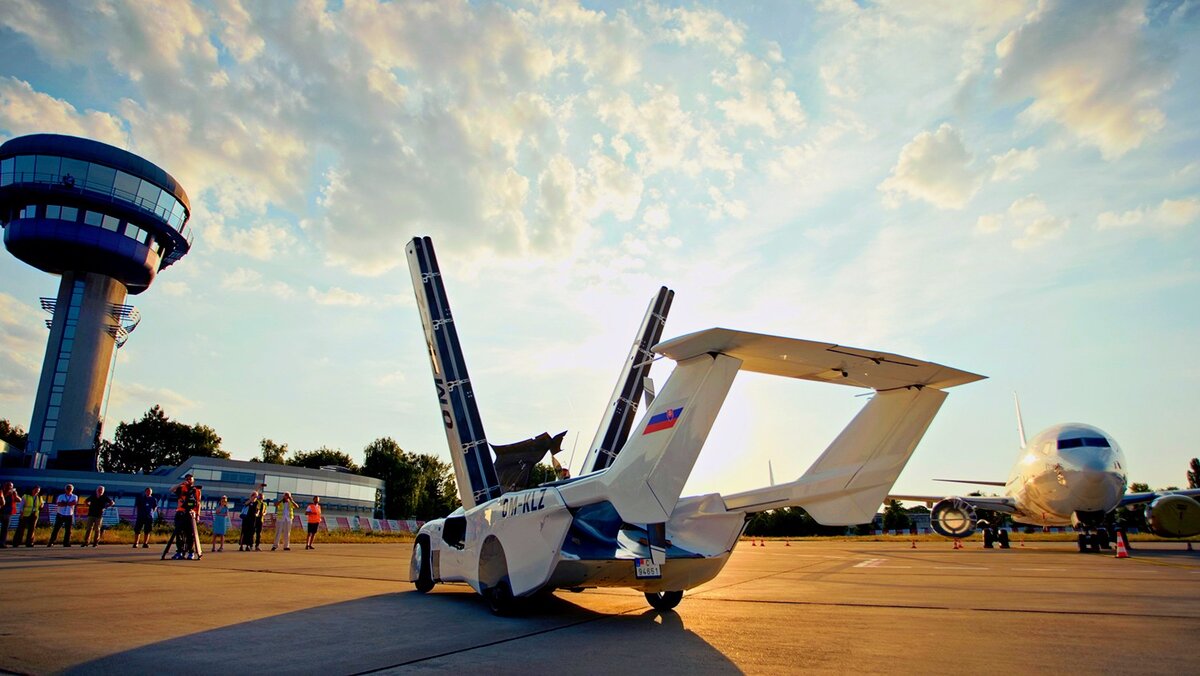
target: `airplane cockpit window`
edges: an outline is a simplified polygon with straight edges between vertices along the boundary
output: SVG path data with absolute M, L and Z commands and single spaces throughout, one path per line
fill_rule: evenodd
M 1094 447 L 1105 448 L 1110 447 L 1108 440 L 1102 437 L 1079 437 L 1081 438 L 1062 439 L 1058 439 L 1057 446 L 1059 450 L 1083 447 Z

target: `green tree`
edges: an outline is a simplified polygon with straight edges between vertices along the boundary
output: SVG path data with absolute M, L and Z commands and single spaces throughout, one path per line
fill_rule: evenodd
M 129 473 L 149 473 L 161 466 L 177 466 L 189 457 L 195 456 L 229 458 L 230 454 L 220 449 L 221 439 L 212 428 L 198 423 L 190 425 L 171 420 L 159 405 L 154 405 L 140 420 L 130 423 L 123 422 L 118 424 L 113 440 L 100 443 L 99 462 L 102 471 Z
M 288 452 L 287 444 L 278 444 L 270 439 L 265 438 L 260 441 L 261 453 L 261 457 L 253 460 L 266 463 L 281 464 L 286 464 L 285 458 Z
M 317 469 L 326 466 L 337 466 L 345 468 L 356 474 L 360 473 L 360 469 L 350 456 L 342 451 L 322 446 L 316 450 L 304 452 L 296 452 L 293 457 L 286 460 L 287 465 Z
M 1200 488 L 1200 458 L 1191 458 L 1189 469 L 1187 473 L 1188 485 L 1191 489 Z
M 415 518 L 425 520 L 445 516 L 458 505 L 457 491 L 451 466 L 430 455 L 409 453 L 402 450 L 392 438 L 381 438 L 374 441 L 364 449 L 363 473 L 384 480 L 385 490 L 384 515 L 388 518 Z
M 18 425 L 12 425 L 8 419 L 0 419 L 0 439 L 21 450 L 25 449 L 28 435 L 24 429 Z
M 1135 493 L 1148 492 L 1151 490 L 1148 483 L 1136 482 L 1129 484 L 1128 491 L 1131 493 Z
M 901 530 L 909 528 L 911 522 L 910 521 L 905 510 L 899 502 L 895 500 L 891 500 L 887 504 L 884 511 L 883 524 L 884 530 Z

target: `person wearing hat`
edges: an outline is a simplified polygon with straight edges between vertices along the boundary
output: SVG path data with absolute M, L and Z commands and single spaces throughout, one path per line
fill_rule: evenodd
M 284 492 L 276 504 L 276 530 L 274 543 L 272 547 L 272 552 L 279 548 L 281 540 L 285 551 L 290 550 L 290 534 L 292 521 L 300 505 L 294 501 L 290 492 Z

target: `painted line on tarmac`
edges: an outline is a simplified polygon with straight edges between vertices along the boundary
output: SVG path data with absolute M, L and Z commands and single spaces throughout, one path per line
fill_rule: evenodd
M 1021 567 L 1015 567 L 1011 570 L 1018 571 L 1041 571 L 1052 572 L 1050 571 L 1061 572 L 1066 570 L 1062 568 L 1043 568 Z
M 916 605 L 873 603 L 833 602 L 768 599 L 742 599 L 706 597 L 701 599 L 692 598 L 699 601 L 756 604 L 861 608 L 930 610 L 999 613 L 1059 615 L 1076 616 L 1085 615 L 1165 619 L 1200 620 L 1195 615 L 1175 615 L 1067 609 L 1063 610 L 1044 609 L 959 607 L 936 605 Z
M 954 566 L 934 566 L 935 569 L 946 570 L 990 570 L 990 567 L 976 567 L 956 565 Z

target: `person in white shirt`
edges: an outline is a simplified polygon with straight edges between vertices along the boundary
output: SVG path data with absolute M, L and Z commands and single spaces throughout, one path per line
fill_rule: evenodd
M 279 547 L 281 540 L 285 551 L 290 550 L 290 534 L 292 522 L 295 512 L 300 506 L 293 500 L 290 492 L 285 492 L 278 500 L 276 506 L 276 532 L 272 552 Z
M 55 522 L 47 547 L 52 547 L 61 528 L 65 529 L 63 543 L 65 547 L 71 547 L 70 541 L 76 505 L 79 499 L 74 493 L 74 486 L 68 483 L 64 489 L 64 493 L 58 496 Z

